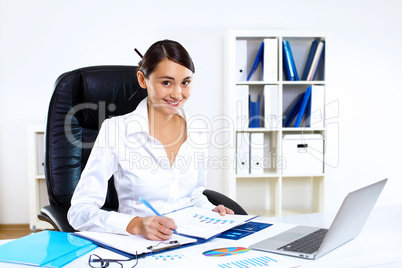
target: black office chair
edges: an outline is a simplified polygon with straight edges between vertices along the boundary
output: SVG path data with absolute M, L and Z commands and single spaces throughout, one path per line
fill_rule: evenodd
M 75 231 L 67 221 L 67 213 L 74 190 L 80 178 L 81 173 L 85 166 L 103 120 L 110 117 L 125 114 L 134 110 L 141 101 L 147 96 L 147 92 L 138 85 L 136 74 L 136 66 L 93 66 L 79 69 L 62 74 L 56 81 L 54 91 L 50 102 L 46 127 L 45 174 L 50 205 L 42 208 L 38 218 L 48 222 L 58 231 L 71 232 Z M 213 205 L 222 204 L 234 210 L 236 214 L 247 214 L 245 210 L 235 202 L 226 196 L 211 190 L 205 190 L 204 193 Z M 107 195 L 103 209 L 118 211 L 118 200 L 112 177 L 109 182 Z

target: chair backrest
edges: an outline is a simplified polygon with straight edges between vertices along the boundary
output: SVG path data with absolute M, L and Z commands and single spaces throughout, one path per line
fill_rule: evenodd
M 46 130 L 45 169 L 45 174 L 50 204 L 67 208 L 71 205 L 71 198 L 85 166 L 101 125 L 104 119 L 111 117 L 128 113 L 134 110 L 137 106 L 147 95 L 146 90 L 141 89 L 138 83 L 136 75 L 136 66 L 93 66 L 79 69 L 62 74 L 56 81 L 49 107 Z M 104 209 L 111 210 L 118 210 L 118 200 L 112 177 L 109 181 L 109 187 Z

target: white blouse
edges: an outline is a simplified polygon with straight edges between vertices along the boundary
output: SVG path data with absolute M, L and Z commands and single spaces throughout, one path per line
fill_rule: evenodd
M 205 131 L 193 120 L 189 121 L 189 117 L 182 107 L 179 113 L 186 121 L 187 127 L 187 138 L 180 148 L 171 167 L 164 146 L 149 134 L 149 127 L 147 107 L 147 98 L 145 98 L 134 111 L 128 114 L 107 119 L 103 123 L 85 168 L 71 200 L 71 206 L 68 212 L 68 219 L 73 228 L 81 231 L 88 230 L 123 234 L 127 234 L 126 227 L 135 216 L 151 216 L 155 214 L 139 200 L 142 195 L 154 208 L 162 214 L 191 205 L 212 210 L 215 206 L 211 204 L 203 194 L 206 187 L 206 181 L 207 141 Z M 108 186 L 108 180 L 113 175 L 119 202 L 118 212 L 110 212 L 100 209 L 104 203 Z

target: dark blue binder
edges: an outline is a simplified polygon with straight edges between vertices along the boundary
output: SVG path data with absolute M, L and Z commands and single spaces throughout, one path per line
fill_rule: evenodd
M 301 103 L 299 111 L 295 122 L 294 127 L 300 127 L 301 122 L 305 113 L 308 102 L 309 103 L 311 95 L 312 87 L 313 86 L 309 86 L 306 90 L 304 94 L 303 99 Z
M 298 113 L 303 99 L 305 93 L 304 92 L 299 95 L 291 108 L 290 108 L 283 125 L 285 127 L 290 127 L 292 122 L 294 121 L 294 119 Z
M 263 64 L 264 50 L 264 42 L 262 42 L 259 49 L 256 57 L 252 67 L 249 74 L 247 78 L 247 81 L 249 81 L 251 77 L 255 72 L 258 67 L 258 66 L 261 61 L 262 65 L 262 69 L 263 68 Z
M 311 67 L 313 59 L 315 55 L 317 47 L 319 42 L 323 42 L 324 48 L 325 46 L 325 42 L 318 39 L 317 39 L 312 42 L 308 56 L 306 62 L 305 67 L 303 73 L 302 80 L 307 80 L 307 77 Z M 318 71 L 319 67 L 322 57 L 324 50 L 323 48 L 317 66 L 317 68 L 313 76 L 313 80 L 315 80 L 316 75 Z
M 308 73 L 309 73 L 314 56 L 319 40 L 317 39 L 312 42 L 308 56 L 306 62 L 302 77 L 302 80 L 307 80 Z
M 286 41 L 283 41 L 283 52 L 284 64 L 284 68 L 285 76 L 288 81 L 300 81 L 297 71 L 293 56 L 290 45 L 289 41 L 284 40 Z
M 260 114 L 261 108 L 260 95 L 258 95 L 258 98 L 256 102 L 254 102 L 251 100 L 251 96 L 249 96 L 249 127 L 252 128 L 258 128 L 262 125 L 260 125 L 261 119 L 261 112 Z

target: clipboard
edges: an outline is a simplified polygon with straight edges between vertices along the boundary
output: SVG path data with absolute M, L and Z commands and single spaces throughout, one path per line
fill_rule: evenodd
M 154 241 L 146 239 L 143 235 L 124 235 L 107 233 L 87 231 L 73 233 L 75 235 L 81 237 L 90 241 L 95 244 L 122 255 L 128 257 L 133 257 L 137 254 L 138 256 L 150 253 L 153 253 L 173 249 L 179 247 L 183 245 L 189 244 L 197 242 L 197 240 L 192 238 L 182 236 L 173 234 L 170 240 L 164 241 Z

